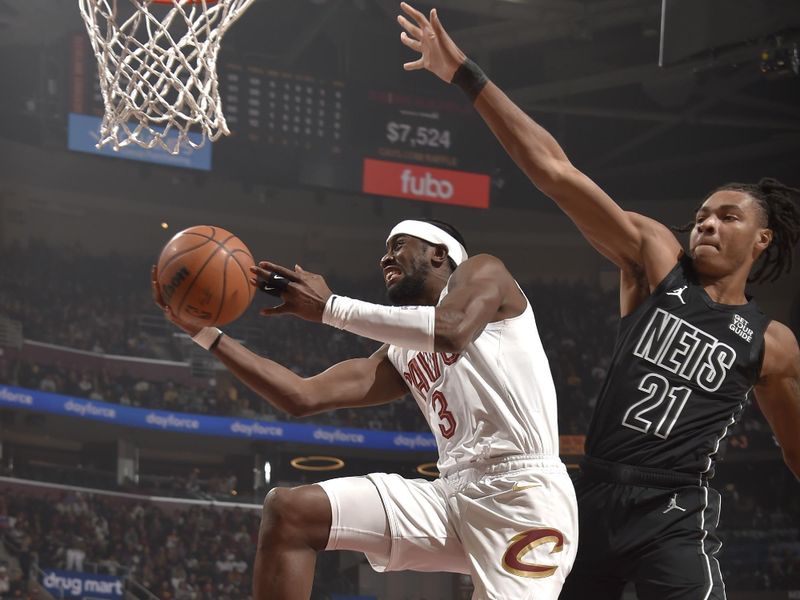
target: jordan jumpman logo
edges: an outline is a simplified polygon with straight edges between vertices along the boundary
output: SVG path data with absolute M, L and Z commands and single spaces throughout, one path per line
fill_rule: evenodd
M 682 296 L 683 292 L 689 287 L 685 285 L 684 286 L 667 292 L 667 295 L 670 295 L 678 297 L 680 299 L 681 303 L 685 305 L 686 303 Z
M 687 510 L 685 508 L 681 507 L 677 504 L 677 492 L 671 498 L 668 507 L 661 513 L 664 514 L 672 510 L 678 510 L 684 512 Z

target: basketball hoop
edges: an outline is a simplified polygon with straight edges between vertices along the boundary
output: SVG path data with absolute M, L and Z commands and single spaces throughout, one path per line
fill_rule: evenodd
M 97 148 L 111 143 L 115 150 L 133 143 L 146 148 L 160 147 L 176 155 L 183 143 L 198 149 L 208 139 L 212 141 L 230 133 L 221 109 L 216 64 L 222 35 L 255 0 L 77 0 L 98 62 L 100 86 L 105 108 Z M 190 131 L 199 134 L 199 139 L 190 137 Z

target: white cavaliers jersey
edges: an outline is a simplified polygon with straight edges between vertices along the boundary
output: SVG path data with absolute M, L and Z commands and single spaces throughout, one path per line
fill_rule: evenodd
M 405 380 L 436 438 L 439 455 L 438 469 L 444 473 L 481 461 L 515 455 L 558 456 L 557 400 L 549 364 L 541 343 L 532 309 L 526 297 L 526 309 L 519 316 L 488 324 L 480 335 L 459 354 L 422 352 L 389 346 L 388 358 Z M 440 303 L 447 293 L 446 286 L 440 297 Z

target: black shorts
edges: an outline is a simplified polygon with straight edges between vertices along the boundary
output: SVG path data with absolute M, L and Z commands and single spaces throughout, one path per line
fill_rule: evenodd
M 668 472 L 661 481 L 653 470 L 645 470 L 589 459 L 584 462 L 576 484 L 579 514 L 579 545 L 576 561 L 560 596 L 560 600 L 615 600 L 620 598 L 627 583 L 633 581 L 639 600 L 721 600 L 725 598 L 721 570 L 715 556 L 721 545 L 716 533 L 720 511 L 720 495 L 699 479 L 686 478 L 682 485 Z

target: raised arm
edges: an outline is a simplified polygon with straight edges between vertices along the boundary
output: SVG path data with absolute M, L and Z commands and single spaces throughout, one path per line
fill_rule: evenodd
M 495 257 L 483 254 L 474 256 L 460 265 L 449 279 L 448 294 L 435 311 L 435 347 L 437 351 L 460 352 L 481 333 L 488 323 L 517 316 L 525 310 L 527 304 L 524 296 L 503 263 Z
M 290 282 L 281 296 L 284 302 L 279 307 L 262 309 L 263 316 L 291 314 L 310 321 L 321 322 L 374 340 L 408 349 L 430 352 L 461 352 L 483 329 L 487 323 L 519 315 L 526 308 L 526 300 L 503 263 L 491 255 L 477 255 L 463 262 L 450 277 L 447 296 L 439 306 L 384 306 L 332 294 L 323 277 L 296 266 L 294 270 L 266 261 L 253 268 L 253 273 L 263 280 L 275 274 Z M 438 247 L 441 255 L 438 260 L 447 261 L 446 251 Z
M 212 352 L 237 378 L 274 406 L 294 416 L 300 417 L 340 408 L 384 404 L 400 398 L 408 392 L 405 382 L 388 359 L 388 347 L 384 346 L 368 358 L 346 360 L 313 377 L 303 378 L 278 363 L 255 354 L 233 339 L 223 334 L 215 337 Z M 151 282 L 154 301 L 164 312 L 166 317 L 193 338 L 200 332 L 200 328 L 183 323 L 176 318 L 162 299 L 155 266 L 153 266 Z
M 756 398 L 761 409 L 772 429 L 781 448 L 785 462 L 794 475 L 800 480 L 800 351 L 797 340 L 789 328 L 773 320 L 769 325 L 765 335 L 765 354 L 761 377 L 755 388 Z
M 656 257 L 644 257 L 643 233 L 631 216 L 623 210 L 595 183 L 571 163 L 555 139 L 516 105 L 490 80 L 482 86 L 474 85 L 482 75 L 444 30 L 435 10 L 431 11 L 430 19 L 406 3 L 401 3 L 402 10 L 410 17 L 399 16 L 398 21 L 405 31 L 401 32 L 401 42 L 422 55 L 417 60 L 404 64 L 406 70 L 427 69 L 449 84 L 455 78 L 477 94 L 473 105 L 511 157 L 536 186 L 557 203 L 594 247 L 623 270 L 642 268 Z M 657 251 L 668 265 L 664 268 L 649 269 L 649 276 L 660 280 L 673 265 L 680 248 L 679 241 L 662 225 L 661 236 L 666 245 L 659 245 Z
M 408 392 L 405 382 L 388 359 L 386 345 L 369 357 L 347 360 L 334 365 L 320 374 L 304 379 L 278 363 L 255 354 L 228 336 L 223 336 L 213 353 L 237 378 L 273 405 L 296 417 L 306 416 L 340 408 L 369 406 L 387 403 L 400 398 Z

